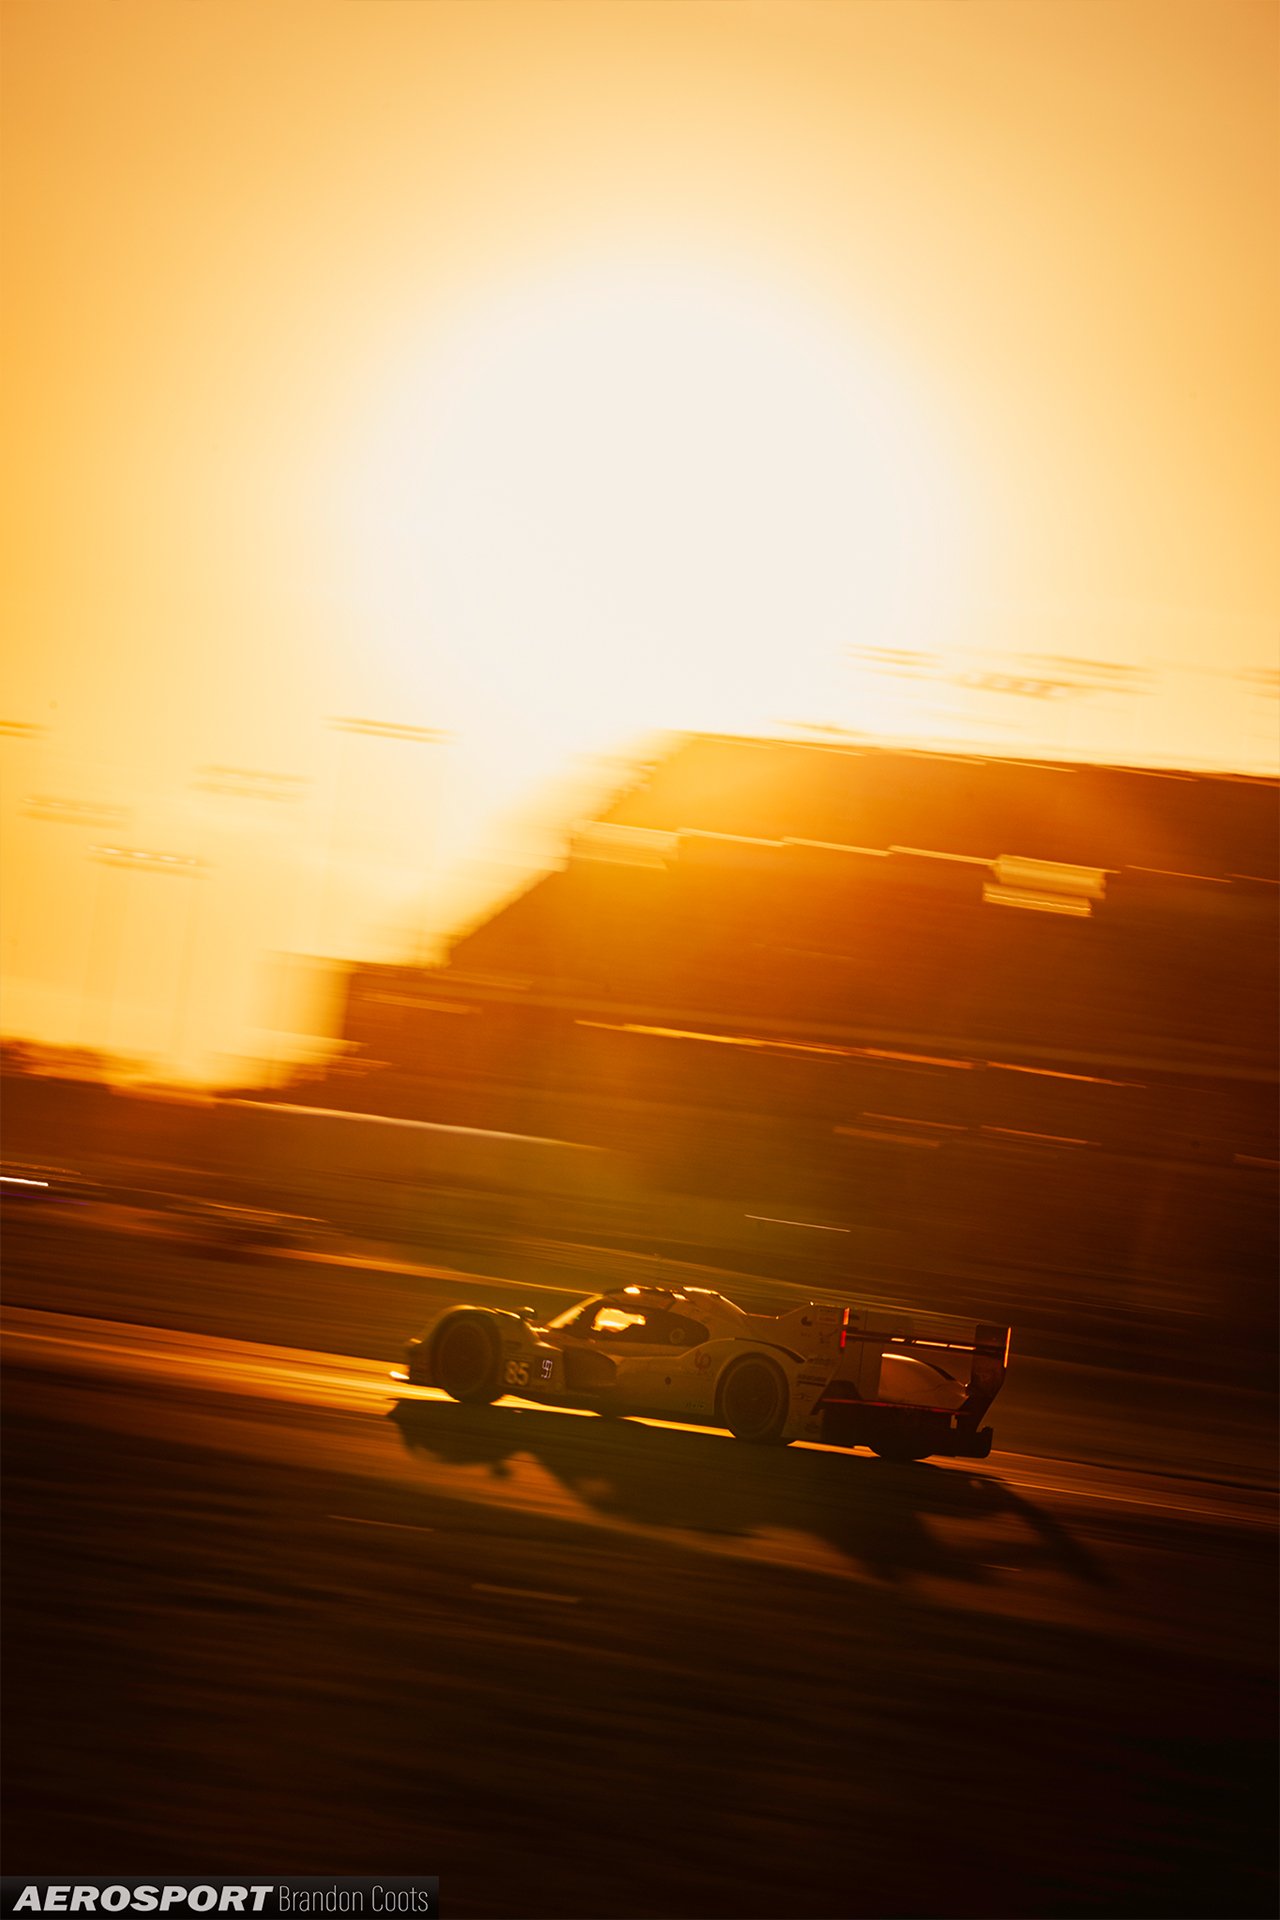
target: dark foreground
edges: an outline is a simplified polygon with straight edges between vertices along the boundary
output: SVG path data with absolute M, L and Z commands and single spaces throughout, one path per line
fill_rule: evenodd
M 220 1383 L 149 1372 L 103 1334 L 98 1363 L 16 1342 L 7 1395 L 7 1872 L 104 1874 L 439 1873 L 444 1912 L 462 1915 L 1260 1915 L 1274 1912 L 1273 1561 L 1265 1515 L 1200 1486 L 1188 1508 L 1172 1480 L 1135 1489 L 1096 1470 L 1067 1495 L 1061 1466 L 1010 1455 L 981 1474 L 792 1450 L 767 1456 L 714 1437 L 499 1408 L 477 1415 L 435 1401 L 390 1412 L 336 1369 L 313 1390 L 232 1355 Z

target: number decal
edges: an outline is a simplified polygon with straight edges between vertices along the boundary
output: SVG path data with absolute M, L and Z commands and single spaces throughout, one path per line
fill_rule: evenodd
M 505 1381 L 508 1386 L 523 1386 L 528 1383 L 529 1371 L 527 1363 L 513 1360 L 508 1362 L 505 1369 Z

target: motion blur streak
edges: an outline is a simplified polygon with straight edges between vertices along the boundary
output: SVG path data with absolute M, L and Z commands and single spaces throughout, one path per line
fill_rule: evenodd
M 735 1046 L 785 1053 L 830 1055 L 834 1057 L 850 1057 L 855 1049 L 796 1042 L 771 1041 L 755 1036 L 736 1034 L 723 1034 L 633 1023 L 617 1023 L 580 1019 L 574 1024 L 598 1030 L 640 1034 L 660 1038 L 696 1041 L 718 1045 Z
M 1005 1062 L 991 1061 L 986 1064 L 993 1070 L 1033 1074 L 1043 1077 L 1076 1081 L 1084 1084 L 1105 1085 L 1119 1087 L 1136 1087 L 1142 1084 L 1131 1081 L 1120 1081 L 1099 1076 L 1071 1073 L 1065 1071 Z

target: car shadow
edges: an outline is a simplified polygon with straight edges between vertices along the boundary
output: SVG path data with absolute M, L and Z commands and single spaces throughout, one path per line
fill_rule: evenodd
M 643 1526 L 748 1540 L 781 1532 L 805 1535 L 824 1544 L 873 1577 L 888 1583 L 931 1576 L 991 1587 L 1010 1572 L 1048 1571 L 1097 1588 L 1110 1583 L 1098 1561 L 1061 1523 L 991 1473 L 929 1464 L 897 1465 L 860 1453 L 746 1446 L 716 1432 L 646 1425 L 637 1421 L 568 1417 L 555 1410 L 505 1404 L 476 1408 L 450 1402 L 403 1400 L 389 1414 L 410 1454 L 448 1468 L 488 1467 L 495 1480 L 517 1475 L 520 1462 L 534 1460 L 589 1511 Z

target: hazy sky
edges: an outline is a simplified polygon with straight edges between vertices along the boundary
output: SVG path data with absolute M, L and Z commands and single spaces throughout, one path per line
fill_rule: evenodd
M 1027 750 L 1267 769 L 1276 763 L 1278 364 L 1276 5 L 794 0 L 553 1 L 311 0 L 4 0 L 4 719 L 45 730 L 5 738 L 5 1028 L 202 1056 L 251 1048 L 265 1012 L 260 951 L 290 945 L 391 953 L 421 921 L 471 911 L 537 849 L 511 822 L 533 795 L 545 826 L 609 754 L 656 726 L 763 730 L 803 722 Z M 101 867 L 89 854 L 103 839 L 208 861 L 204 879 Z M 296 800 L 198 784 L 208 764 L 297 776 Z M 334 732 L 331 720 L 356 714 L 448 731 L 435 746 Z M 31 815 L 31 794 L 125 809 L 113 825 Z

